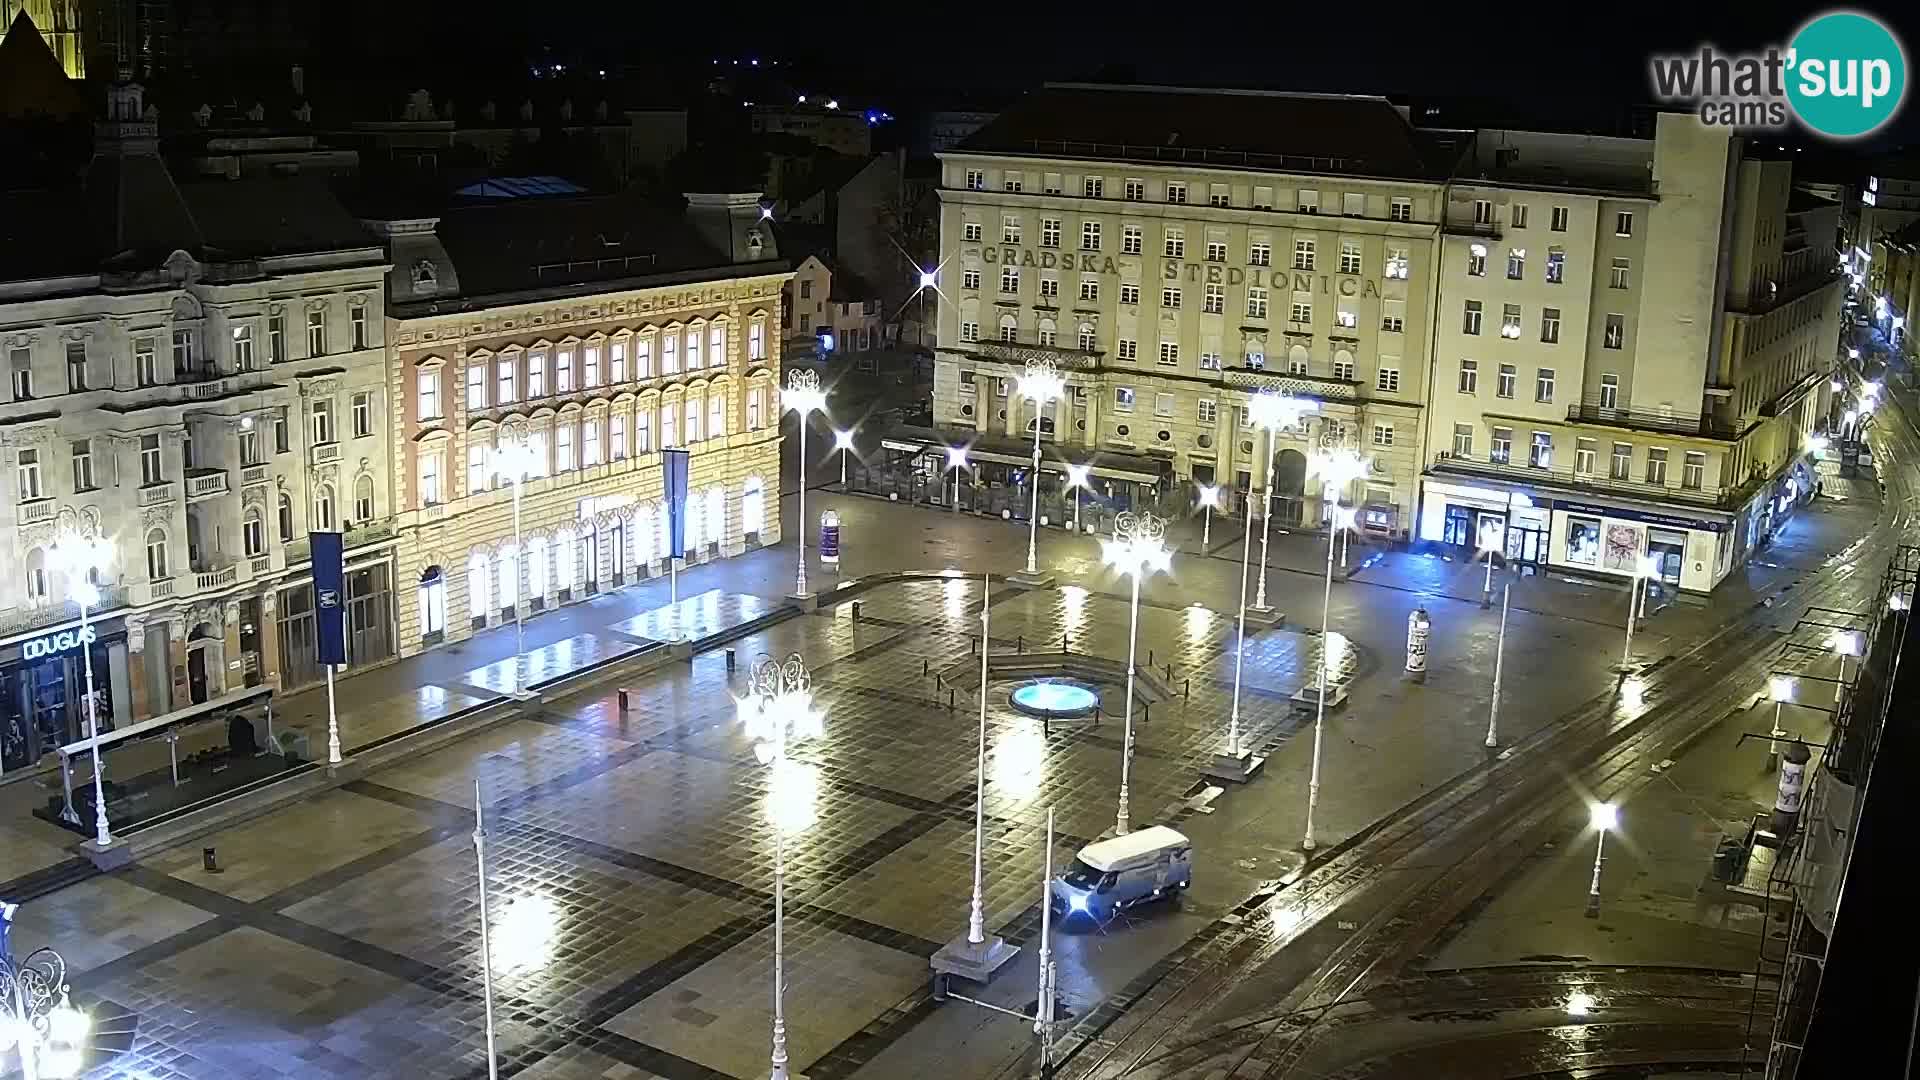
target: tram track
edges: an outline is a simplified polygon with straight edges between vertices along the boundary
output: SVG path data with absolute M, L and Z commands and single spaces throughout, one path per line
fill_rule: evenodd
M 1261 889 L 1183 951 L 1152 982 L 1119 1007 L 1091 1014 L 1056 1043 L 1057 1074 L 1083 1080 L 1201 1076 L 1247 1080 L 1305 1075 L 1309 1056 L 1338 1011 L 1403 970 L 1470 905 L 1553 834 L 1579 789 L 1610 799 L 1651 778 L 1649 767 L 1717 725 L 1762 683 L 1795 620 L 1813 606 L 1856 607 L 1872 599 L 1879 575 L 1858 569 L 1886 560 L 1911 519 L 1914 486 L 1903 471 L 1869 536 L 1792 587 L 1632 682 L 1623 681 L 1507 751 L 1400 809 L 1312 864 L 1292 886 Z M 1227 1060 L 1213 1050 L 1216 1036 L 1194 1030 L 1194 1023 L 1264 973 L 1263 990 L 1281 1003 L 1247 1024 Z M 1887 432 L 1913 461 L 1914 432 L 1904 423 Z M 1298 963 L 1286 963 L 1289 948 L 1305 953 Z

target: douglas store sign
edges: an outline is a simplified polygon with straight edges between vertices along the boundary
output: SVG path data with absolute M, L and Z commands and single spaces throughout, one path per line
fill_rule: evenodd
M 28 640 L 22 644 L 22 657 L 28 661 L 63 654 L 93 643 L 97 637 L 96 629 L 91 626 L 85 628 L 63 631 Z

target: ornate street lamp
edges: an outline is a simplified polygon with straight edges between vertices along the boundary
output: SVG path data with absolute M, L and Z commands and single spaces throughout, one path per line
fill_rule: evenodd
M 1276 449 L 1275 437 L 1278 431 L 1298 427 L 1304 415 L 1318 411 L 1318 402 L 1284 393 L 1262 391 L 1253 395 L 1248 405 L 1250 418 L 1255 425 L 1265 430 L 1267 438 L 1265 480 L 1263 484 L 1262 569 L 1258 579 L 1254 608 L 1263 612 L 1270 610 L 1266 597 L 1268 556 L 1270 548 L 1271 493 Z
M 847 457 L 854 449 L 855 443 L 853 430 L 835 430 L 835 450 L 840 454 L 840 477 L 841 488 L 844 493 L 847 487 Z
M 1091 466 L 1086 464 L 1068 464 L 1067 469 L 1067 488 L 1074 493 L 1073 532 L 1080 534 L 1080 506 L 1082 499 L 1080 491 L 1090 486 Z
M 780 786 L 779 772 L 790 767 L 786 752 L 791 744 L 824 734 L 824 711 L 814 706 L 810 675 L 801 656 L 794 652 L 781 662 L 764 655 L 751 671 L 747 693 L 735 700 L 739 716 L 748 737 L 754 740 L 755 758 L 774 772 L 770 789 Z M 773 1020 L 770 1080 L 789 1080 L 786 1026 L 784 1016 L 784 828 L 775 819 L 774 922 Z
M 1219 487 L 1215 485 L 1199 485 L 1197 489 L 1199 503 L 1203 510 L 1203 534 L 1201 552 L 1204 556 L 1210 545 L 1210 527 L 1212 511 L 1219 503 Z
M 1618 828 L 1618 807 L 1611 803 L 1595 803 L 1590 808 L 1590 823 L 1596 833 L 1596 852 L 1592 873 L 1587 906 L 1585 913 L 1588 918 L 1598 918 L 1600 905 L 1600 881 L 1604 857 L 1604 838 L 1607 832 Z
M 1118 515 L 1113 538 L 1103 542 L 1103 560 L 1131 577 L 1131 592 L 1122 766 L 1116 822 L 1116 834 L 1129 833 L 1129 790 L 1130 762 L 1133 755 L 1133 710 L 1139 600 L 1141 577 L 1156 570 L 1165 571 L 1170 567 L 1170 555 L 1164 543 L 1166 521 L 1147 512 L 1128 512 Z
M 1017 384 L 1018 394 L 1034 402 L 1034 439 L 1030 480 L 1032 489 L 1026 574 L 1030 579 L 1038 575 L 1036 557 L 1038 508 L 1041 458 L 1041 433 L 1047 405 L 1064 396 L 1065 380 L 1051 359 L 1041 358 L 1027 361 Z
M 92 1026 L 90 1017 L 70 1004 L 66 963 L 59 953 L 50 948 L 40 948 L 17 964 L 0 956 L 0 1054 L 11 1048 L 17 1050 L 25 1080 L 64 1080 L 78 1075 L 84 1062 L 84 1050 Z
M 809 415 L 815 411 L 825 412 L 826 394 L 821 388 L 818 374 L 810 369 L 796 368 L 789 371 L 787 385 L 782 392 L 782 408 L 797 413 L 800 442 L 798 464 L 798 563 L 796 583 L 796 596 L 807 596 L 805 543 L 807 526 L 805 510 L 806 470 L 806 439 Z
M 96 845 L 104 850 L 112 843 L 105 797 L 97 715 L 97 698 L 94 681 L 89 611 L 101 604 L 102 596 L 94 580 L 111 562 L 111 546 L 88 527 L 86 531 L 72 529 L 63 534 L 52 549 L 53 561 L 62 571 L 71 598 L 79 607 L 79 633 L 85 681 L 86 714 L 94 777 Z M 69 803 L 64 816 L 77 825 L 77 814 Z

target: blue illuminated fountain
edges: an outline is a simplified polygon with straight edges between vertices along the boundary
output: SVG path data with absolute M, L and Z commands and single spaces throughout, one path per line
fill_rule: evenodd
M 1038 680 L 1018 686 L 1010 695 L 1010 704 L 1016 709 L 1026 714 L 1047 719 L 1071 719 L 1092 715 L 1100 708 L 1100 695 L 1094 687 L 1081 682 L 1062 680 Z

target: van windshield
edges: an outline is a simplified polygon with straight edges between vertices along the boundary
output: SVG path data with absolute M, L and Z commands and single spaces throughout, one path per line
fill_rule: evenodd
M 1103 872 L 1076 858 L 1062 877 L 1063 882 L 1070 886 L 1081 889 L 1093 889 L 1104 876 Z

